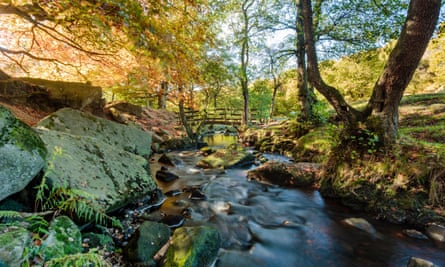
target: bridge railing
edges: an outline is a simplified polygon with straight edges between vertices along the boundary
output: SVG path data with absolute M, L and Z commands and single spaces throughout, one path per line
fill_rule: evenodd
M 241 124 L 242 113 L 242 109 L 226 108 L 217 108 L 215 109 L 200 110 L 196 110 L 186 109 L 185 113 L 187 120 L 192 126 L 196 126 L 197 124 L 201 123 L 204 118 L 206 118 L 204 124 L 216 124 L 237 125 Z M 254 124 L 259 124 L 260 122 L 257 116 L 257 110 L 252 108 L 249 112 L 249 123 Z M 181 123 L 179 115 L 178 117 L 178 122 Z

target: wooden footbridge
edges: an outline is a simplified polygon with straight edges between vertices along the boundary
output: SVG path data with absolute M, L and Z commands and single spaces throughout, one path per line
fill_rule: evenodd
M 241 125 L 242 115 L 242 109 L 228 108 L 215 108 L 217 109 L 199 110 L 186 110 L 185 113 L 188 122 L 193 126 L 197 125 L 201 123 L 206 124 L 220 124 L 237 126 Z M 249 124 L 257 124 L 261 123 L 258 114 L 257 109 L 253 110 L 249 110 Z M 180 118 L 178 115 L 178 122 L 181 123 Z

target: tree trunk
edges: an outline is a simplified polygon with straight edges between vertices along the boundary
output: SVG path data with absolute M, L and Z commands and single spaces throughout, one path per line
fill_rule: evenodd
M 275 107 L 275 103 L 276 95 L 278 90 L 281 86 L 281 83 L 279 82 L 277 82 L 277 78 L 274 77 L 274 81 L 272 97 L 271 102 L 269 114 L 269 121 L 272 120 Z
M 188 137 L 195 142 L 196 141 L 195 139 L 196 137 L 189 123 L 185 114 L 184 102 L 184 96 L 183 87 L 181 86 L 178 87 L 179 95 L 179 114 L 181 121 L 181 122 L 185 129 Z
M 243 107 L 241 125 L 243 127 L 247 126 L 249 119 L 249 102 L 248 81 L 248 77 L 247 70 L 249 63 L 249 26 L 250 28 L 248 9 L 253 5 L 253 1 L 244 1 L 242 5 L 243 21 L 243 27 L 241 44 L 240 61 L 241 59 L 240 81 L 243 98 Z
M 269 113 L 269 117 L 268 121 L 270 121 L 273 117 L 275 106 L 275 101 L 277 92 L 282 85 L 281 81 L 280 76 L 277 72 L 276 68 L 275 67 L 277 63 L 277 61 L 274 57 L 276 56 L 270 51 L 269 50 L 270 68 L 270 72 L 272 76 L 273 82 L 273 89 L 270 107 Z
M 373 112 L 381 118 L 381 125 L 383 136 L 385 146 L 389 147 L 395 143 L 397 137 L 398 123 L 398 108 L 405 89 L 412 77 L 434 31 L 439 14 L 441 4 L 440 0 L 411 0 L 406 20 L 399 38 L 395 47 L 391 53 L 383 72 L 374 87 L 373 93 L 365 110 L 361 111 L 356 110 L 346 103 L 342 95 L 334 88 L 326 84 L 321 77 L 318 67 L 312 24 L 311 0 L 303 0 L 303 12 L 304 36 L 306 43 L 306 49 L 308 64 L 308 79 L 316 88 L 322 94 L 323 94 L 333 107 L 340 118 L 350 126 L 354 126 L 359 121 L 364 121 Z
M 350 126 L 356 125 L 361 118 L 361 113 L 348 104 L 344 99 L 340 92 L 335 88 L 325 83 L 320 74 L 316 52 L 313 28 L 313 24 L 311 0 L 301 0 L 301 3 L 303 10 L 302 14 L 303 18 L 303 27 L 307 60 L 308 78 L 311 84 L 325 97 L 335 110 L 340 119 Z
M 303 19 L 302 15 L 303 7 L 301 0 L 297 0 L 296 3 L 297 9 L 296 24 L 297 44 L 296 42 L 297 52 L 297 68 L 298 90 L 299 98 L 301 109 L 302 115 L 301 117 L 302 121 L 308 121 L 312 116 L 312 102 L 311 95 L 308 88 L 307 76 L 306 65 L 306 55 L 304 39 L 303 23 Z
M 397 137 L 399 116 L 398 111 L 399 105 L 404 92 L 412 77 L 427 47 L 436 25 L 440 10 L 441 1 L 437 0 L 411 0 L 406 20 L 400 36 L 395 46 L 390 55 L 383 72 L 376 83 L 366 111 L 368 114 L 372 112 L 381 118 L 384 135 L 384 141 L 385 145 L 390 146 L 395 143 Z
M 161 89 L 158 95 L 158 108 L 161 109 L 166 109 L 166 104 L 168 92 L 168 84 L 166 81 L 162 81 L 161 84 Z

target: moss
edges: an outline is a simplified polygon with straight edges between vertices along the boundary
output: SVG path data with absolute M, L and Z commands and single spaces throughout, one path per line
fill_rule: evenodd
M 220 245 L 221 239 L 218 231 L 217 230 L 207 226 L 202 226 L 198 227 L 185 227 L 177 229 L 174 233 L 172 243 L 167 252 L 164 266 L 169 267 L 187 267 L 210 266 L 215 259 Z
M 1 132 L 0 139 L 0 145 L 3 145 L 7 143 L 13 143 L 22 149 L 22 150 L 31 152 L 35 151 L 41 156 L 39 157 L 45 158 L 47 153 L 45 146 L 43 142 L 35 131 L 24 123 L 14 117 L 11 112 L 7 110 L 0 106 L 0 119 L 4 120 L 4 124 L 0 128 Z

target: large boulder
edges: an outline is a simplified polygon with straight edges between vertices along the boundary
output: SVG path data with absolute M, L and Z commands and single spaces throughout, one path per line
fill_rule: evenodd
M 139 128 L 131 126 L 127 126 L 97 117 L 90 114 L 69 108 L 63 108 L 45 118 L 36 125 L 37 128 L 42 129 L 42 128 L 57 131 L 65 132 L 73 135 L 93 137 L 101 141 L 118 149 L 120 149 L 148 158 L 151 152 L 151 134 Z
M 0 188 L 0 201 L 11 195 L 24 189 L 28 184 L 40 171 L 44 165 L 46 154 L 46 150 L 44 144 L 35 131 L 14 117 L 10 111 L 0 105 L 0 182 L 2 185 Z
M 170 228 L 166 225 L 161 223 L 146 221 L 139 227 L 135 234 L 129 242 L 127 246 L 124 250 L 124 254 L 127 259 L 131 262 L 135 263 L 139 266 L 156 266 L 156 261 L 155 263 L 154 257 L 159 250 L 167 243 L 170 237 Z
M 60 132 L 40 129 L 39 132 L 41 137 L 48 149 L 48 159 L 44 169 L 44 176 L 48 182 L 54 187 L 62 187 L 80 190 L 87 193 L 95 198 L 94 205 L 100 205 L 105 211 L 112 211 L 150 195 L 157 187 L 153 179 L 151 178 L 148 161 L 143 157 L 121 150 L 119 146 L 113 146 L 102 141 L 103 137 L 96 138 L 88 136 L 81 136 Z M 78 125 L 84 125 L 81 120 Z
M 314 163 L 287 163 L 281 162 L 271 161 L 267 162 L 259 167 L 248 172 L 247 177 L 249 180 L 253 180 L 279 185 L 291 187 L 308 186 L 312 184 L 315 180 L 315 178 L 321 167 L 320 164 Z
M 185 227 L 179 228 L 173 233 L 171 244 L 166 253 L 164 265 L 166 267 L 199 267 L 212 266 L 212 265 L 216 259 L 217 254 L 220 247 L 221 239 L 219 232 L 214 228 L 207 226 L 200 226 L 196 227 Z
M 56 81 L 34 78 L 20 78 L 20 80 L 31 86 L 35 86 L 45 88 L 48 96 L 48 101 L 52 106 L 59 107 L 69 107 L 82 110 L 87 110 L 93 112 L 100 112 L 103 107 L 102 91 L 101 87 L 91 85 L 89 82 L 86 83 L 76 82 Z

